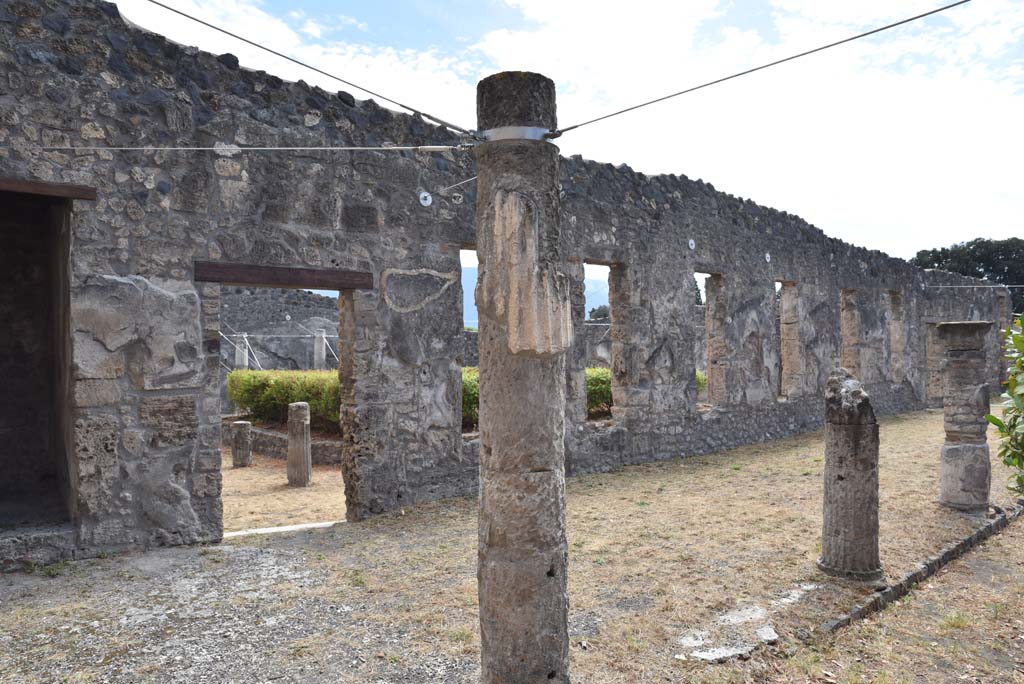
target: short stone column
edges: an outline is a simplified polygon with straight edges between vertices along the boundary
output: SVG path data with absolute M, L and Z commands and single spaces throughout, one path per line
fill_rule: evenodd
M 249 360 L 247 340 L 247 335 L 243 335 L 240 340 L 236 335 L 234 345 L 235 350 L 234 359 L 234 369 L 248 369 L 249 365 Z
M 314 370 L 322 370 L 326 369 L 326 330 L 317 330 L 314 336 Z
M 288 415 L 288 443 L 287 476 L 289 486 L 300 487 L 310 486 L 312 482 L 312 469 L 310 423 L 310 411 L 308 402 L 298 402 L 289 404 Z
M 825 396 L 825 414 L 826 418 L 822 550 L 817 566 L 827 574 L 864 581 L 873 581 L 881 578 L 883 573 L 879 551 L 879 429 L 868 395 L 857 380 L 845 369 L 837 369 L 829 376 Z
M 252 461 L 252 426 L 251 422 L 245 421 L 234 421 L 232 424 L 232 440 L 231 444 L 232 462 L 233 467 L 247 467 L 251 465 Z
M 986 441 L 987 423 L 985 416 L 990 411 L 986 342 L 992 321 L 941 322 L 936 328 L 944 351 L 942 365 L 945 442 L 941 451 L 940 504 L 962 511 L 983 511 L 988 509 L 991 483 L 991 465 L 989 448 Z

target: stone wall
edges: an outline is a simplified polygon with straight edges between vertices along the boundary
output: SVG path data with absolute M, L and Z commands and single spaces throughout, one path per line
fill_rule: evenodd
M 586 367 L 609 367 L 611 343 L 610 338 L 610 325 L 606 323 L 598 323 L 586 322 L 582 327 L 577 329 L 576 333 L 581 339 L 581 343 L 585 350 L 585 361 Z M 478 331 L 464 330 L 463 335 L 463 366 L 477 367 L 479 364 Z
M 288 435 L 285 429 L 277 430 L 255 426 L 251 427 L 252 442 L 252 450 L 254 454 L 283 461 L 287 460 L 288 450 Z M 342 442 L 341 438 L 329 439 L 314 437 L 311 441 L 312 465 L 335 465 L 341 462 Z M 229 416 L 222 420 L 222 438 L 225 445 L 230 444 L 233 438 L 233 432 L 232 421 L 236 420 L 238 416 Z
M 88 400 L 78 391 L 70 408 L 76 545 L 89 550 L 214 541 L 221 537 L 219 384 L 222 316 L 222 287 L 192 282 L 194 259 L 371 271 L 375 289 L 342 292 L 338 298 L 343 464 L 349 520 L 355 520 L 431 498 L 475 491 L 475 449 L 461 437 L 462 288 L 459 249 L 475 246 L 473 184 L 456 197 L 436 190 L 476 175 L 468 152 L 238 152 L 229 146 L 445 145 L 460 142 L 452 133 L 376 104 L 240 68 L 235 58 L 202 53 L 124 24 L 113 5 L 90 0 L 15 0 L 0 12 L 0 176 L 97 187 L 98 202 L 75 202 L 71 222 L 70 326 L 75 387 L 92 387 Z M 851 289 L 849 343 L 879 414 L 926 405 L 927 325 L 945 319 L 996 318 L 998 290 L 932 289 L 931 285 L 973 283 L 962 276 L 921 271 L 900 260 L 834 240 L 792 214 L 769 209 L 684 176 L 654 176 L 574 157 L 561 160 L 562 224 L 573 272 L 573 323 L 584 331 L 583 262 L 610 264 L 612 323 L 608 333 L 615 405 L 611 423 L 595 426 L 585 422 L 583 371 L 588 362 L 586 336 L 578 335 L 568 361 L 567 455 L 571 471 L 597 470 L 779 437 L 821 425 L 820 396 L 829 371 L 842 358 L 841 291 Z M 790 283 L 797 327 L 786 332 L 800 365 L 783 402 L 775 282 Z M 44 152 L 35 145 L 227 145 L 218 152 Z M 717 393 L 711 409 L 698 405 L 694 372 L 703 336 L 713 337 Z M 719 274 L 712 329 L 703 332 L 692 292 L 694 272 Z M 436 193 L 430 208 L 417 201 L 423 189 Z

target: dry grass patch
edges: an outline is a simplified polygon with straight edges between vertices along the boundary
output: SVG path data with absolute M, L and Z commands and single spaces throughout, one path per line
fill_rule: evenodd
M 254 455 L 252 466 L 235 469 L 231 464 L 230 449 L 224 448 L 222 454 L 224 528 L 225 532 L 317 522 L 345 520 L 344 480 L 339 465 L 313 465 L 313 486 L 304 488 L 288 487 L 285 461 Z

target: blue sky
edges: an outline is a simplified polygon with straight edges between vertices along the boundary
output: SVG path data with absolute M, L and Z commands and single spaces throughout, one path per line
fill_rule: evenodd
M 500 0 L 458 0 L 442 3 L 419 0 L 390 0 L 386 2 L 335 2 L 324 0 L 293 2 L 281 0 L 266 0 L 261 6 L 270 14 L 285 18 L 299 32 L 310 22 L 315 34 L 305 33 L 311 40 L 336 41 L 354 41 L 383 48 L 392 47 L 416 50 L 438 49 L 455 52 L 477 41 L 486 33 L 498 27 L 525 29 L 529 24 L 518 11 Z M 321 29 L 319 38 L 314 27 Z
M 1024 0 L 978 0 L 899 29 L 575 131 L 558 139 L 561 152 L 632 167 L 647 173 L 678 173 L 712 182 L 718 189 L 802 216 L 836 238 L 901 257 L 977 237 L 1002 238 L 1024 234 L 1024 137 L 1019 132 L 1024 116 Z M 521 0 L 350 2 L 314 0 L 162 0 L 170 4 L 465 127 L 475 126 L 474 88 L 480 78 L 501 69 L 536 69 L 556 80 L 561 125 L 568 125 L 937 7 L 944 0 L 861 0 L 855 4 L 824 0 Z M 179 18 L 143 0 L 122 0 L 117 3 L 128 19 L 187 45 L 238 55 L 243 65 L 336 90 L 343 86 Z

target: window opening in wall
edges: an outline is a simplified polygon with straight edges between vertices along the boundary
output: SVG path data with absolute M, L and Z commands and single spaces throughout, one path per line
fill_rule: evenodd
M 67 525 L 77 497 L 70 452 L 71 445 L 69 291 L 69 201 L 28 194 L 0 192 L 0 316 L 4 322 L 0 339 L 0 373 L 5 381 L 0 409 L 0 535 L 9 530 Z M 104 387 L 117 381 L 90 378 L 81 380 L 75 394 L 79 407 L 99 406 L 104 400 Z
M 938 333 L 937 323 L 930 322 L 926 324 L 925 353 L 926 357 L 926 375 L 925 380 L 926 400 L 929 407 L 937 408 L 942 406 L 944 393 L 942 382 L 941 369 L 943 357 L 943 346 Z
M 585 373 L 586 414 L 588 419 L 605 419 L 612 415 L 614 381 L 611 370 L 613 313 L 612 308 L 610 281 L 612 267 L 606 264 L 585 263 L 584 267 L 584 310 L 586 316 L 581 330 L 576 330 L 577 342 L 581 348 Z
M 345 518 L 344 482 L 341 467 L 342 431 L 339 418 L 343 394 L 351 390 L 352 318 L 346 314 L 346 302 L 350 308 L 352 292 L 221 285 L 220 298 L 222 439 L 223 515 L 225 532 L 300 524 L 338 521 Z M 289 487 L 287 469 L 288 439 L 288 403 L 309 402 L 313 487 Z M 251 422 L 251 466 L 233 466 L 234 421 Z
M 726 366 L 728 349 L 725 326 L 726 319 L 723 275 L 716 273 L 694 272 L 696 286 L 697 310 L 698 327 L 701 313 L 703 313 L 703 336 L 700 329 L 695 330 L 695 351 L 698 394 L 698 408 L 706 409 L 726 403 Z
M 800 394 L 802 387 L 802 364 L 798 292 L 796 282 L 778 280 L 775 284 L 780 367 L 779 372 L 779 400 L 787 400 Z
M 860 380 L 861 374 L 860 354 L 861 342 L 860 317 L 857 305 L 857 291 L 853 289 L 842 289 L 840 293 L 840 319 L 841 365 Z
M 1008 293 L 1004 291 L 997 291 L 996 295 L 997 299 L 997 314 L 998 320 L 996 326 L 1000 334 L 1004 333 L 1010 321 L 1011 316 L 1010 307 L 1010 297 Z
M 889 323 L 889 372 L 890 380 L 894 385 L 902 384 L 906 375 L 905 360 L 906 338 L 906 330 L 903 297 L 900 291 L 888 291 Z
M 465 248 L 460 251 L 463 330 L 462 334 L 463 342 L 461 378 L 462 401 L 460 405 L 462 430 L 465 435 L 475 433 L 479 427 L 479 346 L 478 339 L 479 319 L 475 302 L 475 291 L 478 275 L 478 255 L 475 248 Z

